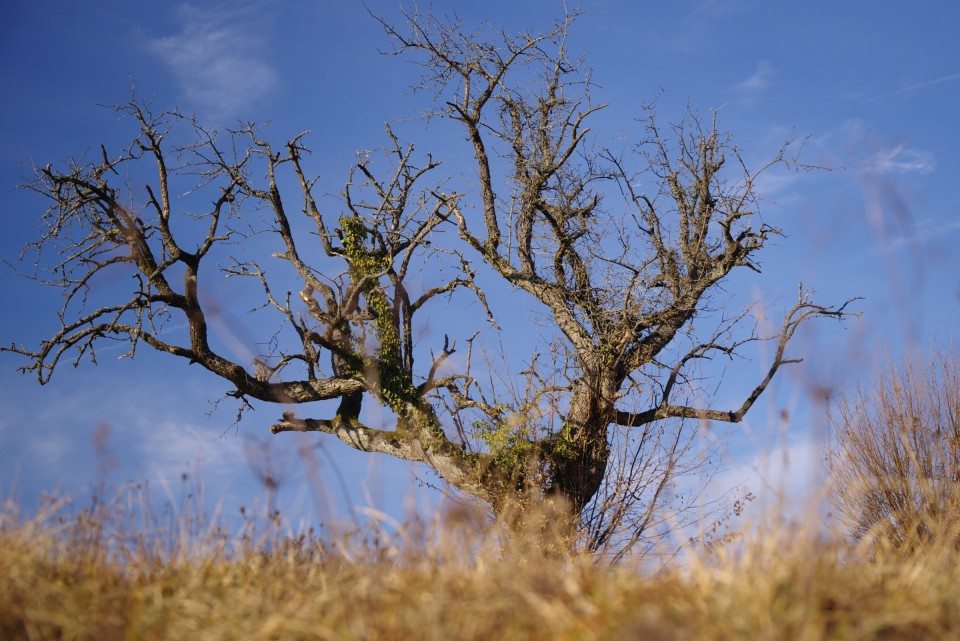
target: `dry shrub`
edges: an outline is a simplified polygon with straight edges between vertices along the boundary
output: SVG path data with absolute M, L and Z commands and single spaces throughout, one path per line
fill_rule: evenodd
M 835 434 L 832 467 L 836 512 L 855 540 L 866 542 L 877 549 L 904 552 L 916 551 L 934 541 L 946 539 L 960 544 L 960 417 L 960 372 L 956 355 L 942 348 L 933 350 L 928 359 L 910 358 L 900 367 L 889 359 L 874 375 L 869 385 L 843 398 L 830 414 Z

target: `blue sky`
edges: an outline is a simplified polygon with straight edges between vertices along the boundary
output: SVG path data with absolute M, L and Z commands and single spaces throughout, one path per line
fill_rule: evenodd
M 854 386 L 883 350 L 927 349 L 932 342 L 953 343 L 960 300 L 960 193 L 954 185 L 960 172 L 956 115 L 960 110 L 960 5 L 950 2 L 771 2 L 736 0 L 657 2 L 598 0 L 574 27 L 571 45 L 593 67 L 598 99 L 611 105 L 593 122 L 598 138 L 638 140 L 641 105 L 659 95 L 658 114 L 663 122 L 680 117 L 687 102 L 705 114 L 715 109 L 749 162 L 768 158 L 792 131 L 808 137 L 803 159 L 831 171 L 774 174 L 764 183 L 765 213 L 789 235 L 765 252 L 762 276 L 744 275 L 732 284 L 738 299 L 769 304 L 772 323 L 789 303 L 801 280 L 826 304 L 861 295 L 863 318 L 840 327 L 822 322 L 799 336 L 793 349 L 808 362 L 787 372 L 730 439 L 727 467 L 717 486 L 748 482 L 755 494 L 778 484 L 788 459 L 793 489 L 811 481 L 824 421 L 813 399 L 818 386 Z M 122 141 L 130 129 L 103 105 L 128 101 L 132 78 L 140 98 L 154 97 L 159 108 L 177 105 L 213 128 L 270 119 L 269 137 L 278 142 L 309 128 L 312 166 L 326 192 L 338 192 L 357 150 L 380 147 L 385 122 L 447 162 L 455 179 L 470 181 L 469 166 L 456 164 L 464 148 L 460 132 L 414 119 L 431 97 L 408 91 L 418 72 L 410 62 L 378 53 L 391 45 L 361 3 L 272 1 L 185 3 L 93 2 L 9 3 L 3 10 L 0 65 L 0 170 L 3 219 L 0 255 L 14 266 L 21 245 L 32 239 L 43 202 L 16 187 L 34 162 L 40 166 Z M 199 462 L 210 495 L 222 496 L 229 507 L 250 503 L 259 491 L 252 459 L 262 461 L 266 450 L 282 473 L 280 495 L 287 514 L 345 513 L 347 505 L 371 506 L 400 517 L 414 495 L 431 498 L 432 476 L 405 463 L 359 454 L 323 437 L 269 436 L 267 429 L 281 410 L 261 406 L 235 427 L 233 404 L 209 413 L 227 387 L 186 364 L 142 350 L 133 362 L 101 355 L 99 367 L 64 368 L 45 388 L 14 371 L 21 361 L 9 354 L 0 355 L 0 488 L 30 505 L 42 490 L 82 493 L 109 468 L 113 481 L 148 480 L 159 488 Z M 0 278 L 7 306 L 0 327 L 0 341 L 35 344 L 55 327 L 56 292 L 38 287 L 3 263 Z M 484 20 L 509 30 L 543 26 L 563 9 L 555 0 L 466 2 L 434 1 L 434 13 L 457 13 L 468 25 Z M 221 331 L 239 343 L 266 330 L 230 302 L 241 294 L 226 285 L 214 294 L 231 313 Z M 739 397 L 766 365 L 760 350 L 725 378 L 717 402 Z M 372 0 L 367 7 L 390 18 L 398 15 L 396 3 Z M 503 339 L 509 353 L 523 341 L 519 324 Z M 499 298 L 490 302 L 509 316 L 518 303 Z M 304 452 L 319 466 L 320 482 L 309 471 Z M 456 312 L 440 310 L 435 331 Z M 777 418 L 782 408 L 792 417 L 784 426 Z M 772 445 L 783 446 L 763 464 Z

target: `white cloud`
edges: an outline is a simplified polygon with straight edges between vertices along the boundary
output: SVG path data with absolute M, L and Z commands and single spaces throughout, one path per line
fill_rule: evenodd
M 885 175 L 928 174 L 934 171 L 937 165 L 934 153 L 910 147 L 904 142 L 896 142 L 866 121 L 859 119 L 848 119 L 837 128 L 822 134 L 811 140 L 812 145 L 831 158 L 830 165 L 854 170 L 868 177 L 876 177 Z
M 153 473 L 171 478 L 199 463 L 206 476 L 228 476 L 243 468 L 244 457 L 241 439 L 231 438 L 217 438 L 212 429 L 199 427 L 180 420 L 167 420 L 156 422 L 146 416 L 139 416 L 136 421 L 139 454 Z
M 214 118 L 234 118 L 242 115 L 242 111 L 270 92 L 278 83 L 278 75 L 261 54 L 262 40 L 244 10 L 212 12 L 184 4 L 177 10 L 182 29 L 176 35 L 147 39 L 146 48 L 171 70 L 185 92 L 187 100 L 196 104 Z
M 908 148 L 902 143 L 892 148 L 880 150 L 867 158 L 863 166 L 864 171 L 874 174 L 905 174 L 910 173 L 927 174 L 933 171 L 936 166 L 933 154 L 929 152 Z
M 912 93 L 924 88 L 958 80 L 960 80 L 960 73 L 953 73 L 936 78 L 932 80 L 915 83 L 904 87 L 891 93 L 891 95 L 898 95 Z
M 712 45 L 718 32 L 722 30 L 722 23 L 728 16 L 743 12 L 749 9 L 749 4 L 739 0 L 700 0 L 686 10 L 683 19 L 676 30 L 671 30 L 665 44 L 671 48 L 686 53 L 692 53 L 704 50 Z
M 899 234 L 890 232 L 885 230 L 883 239 L 877 243 L 876 250 L 885 251 L 907 246 L 924 245 L 933 241 L 943 240 L 945 236 L 955 233 L 960 230 L 960 220 L 946 221 L 933 217 L 928 217 L 913 224 Z
M 852 105 L 857 107 L 885 100 L 890 98 L 908 95 L 912 95 L 923 89 L 941 84 L 960 80 L 960 73 L 953 73 L 930 80 L 911 84 L 892 91 L 885 92 L 865 98 L 859 100 Z
M 53 432 L 35 436 L 28 441 L 28 452 L 31 465 L 38 465 L 43 466 L 53 475 L 62 471 L 65 464 L 71 456 L 75 454 L 76 445 L 70 435 Z
M 811 434 L 799 434 L 788 442 L 754 452 L 749 458 L 733 464 L 719 475 L 714 484 L 717 488 L 743 488 L 755 497 L 754 503 L 748 510 L 749 517 L 761 519 L 772 514 L 797 519 L 815 509 L 823 498 L 823 474 L 824 444 Z
M 767 60 L 759 60 L 756 71 L 750 76 L 736 85 L 735 88 L 749 94 L 756 94 L 770 86 L 775 74 L 773 67 Z
M 796 188 L 802 181 L 803 175 L 797 172 L 782 171 L 767 171 L 761 174 L 754 185 L 757 195 L 764 200 L 773 202 L 781 206 L 797 199 L 800 195 L 796 192 Z

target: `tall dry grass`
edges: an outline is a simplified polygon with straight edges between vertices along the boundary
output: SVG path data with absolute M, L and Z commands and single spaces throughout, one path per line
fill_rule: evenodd
M 657 571 L 627 562 L 610 564 L 604 556 L 570 553 L 569 530 L 548 505 L 531 508 L 502 525 L 461 504 L 430 522 L 389 523 L 375 518 L 364 532 L 292 532 L 274 512 L 248 518 L 233 531 L 218 514 L 207 514 L 194 492 L 172 509 L 154 511 L 145 487 L 131 486 L 76 512 L 65 499 L 51 499 L 29 518 L 9 499 L 0 510 L 0 640 L 351 640 L 355 639 L 636 640 L 932 640 L 960 638 L 960 527 L 956 515 L 958 373 L 956 360 L 939 351 L 931 362 L 892 367 L 838 405 L 833 498 L 851 529 L 829 538 L 816 518 L 805 519 L 802 526 L 779 517 L 746 525 L 738 536 L 687 551 Z
M 509 534 L 466 508 L 451 511 L 433 523 L 412 522 L 386 536 L 384 530 L 339 537 L 287 533 L 276 523 L 227 535 L 215 525 L 179 527 L 114 517 L 116 506 L 104 503 L 71 516 L 63 503 L 52 502 L 37 516 L 22 519 L 9 501 L 0 516 L 0 639 L 154 640 L 363 639 L 631 640 L 702 639 L 960 639 L 960 558 L 953 546 L 929 544 L 925 555 L 881 555 L 862 546 L 824 541 L 815 533 L 782 523 L 757 525 L 734 543 L 690 552 L 682 562 L 651 575 L 629 565 L 606 566 L 593 557 L 556 554 L 542 514 L 525 535 Z
M 830 414 L 835 436 L 831 475 L 835 486 L 833 494 L 838 516 L 855 539 L 906 552 L 937 536 L 947 536 L 960 543 L 956 535 L 960 524 L 960 367 L 957 355 L 942 348 L 934 348 L 928 358 L 909 357 L 901 365 L 890 359 L 876 370 L 871 381 L 839 401 Z

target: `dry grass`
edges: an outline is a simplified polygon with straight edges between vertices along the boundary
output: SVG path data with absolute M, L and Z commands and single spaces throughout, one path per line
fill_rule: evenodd
M 832 413 L 836 442 L 833 460 L 834 501 L 838 514 L 854 537 L 905 551 L 944 532 L 954 535 L 960 520 L 960 357 L 943 348 L 935 348 L 928 359 L 910 358 L 900 365 L 890 360 L 876 371 L 870 384 L 841 399 Z
M 872 390 L 859 392 L 838 405 L 837 460 L 845 461 L 830 489 L 848 529 L 829 539 L 814 515 L 801 528 L 775 516 L 715 545 L 687 550 L 661 569 L 606 563 L 598 556 L 569 554 L 561 519 L 547 507 L 509 518 L 509 530 L 462 506 L 431 523 L 415 522 L 391 529 L 372 523 L 365 534 L 292 533 L 275 517 L 248 518 L 239 532 L 227 533 L 220 518 L 203 513 L 202 493 L 189 493 L 177 507 L 155 513 L 144 488 L 133 486 L 76 514 L 66 501 L 49 500 L 36 515 L 24 519 L 10 500 L 0 510 L 0 641 L 28 639 L 115 640 L 460 639 L 627 640 L 931 640 L 960 638 L 960 519 L 955 518 L 960 377 L 955 362 L 940 352 L 927 367 L 915 364 L 883 371 Z
M 274 527 L 229 536 L 184 517 L 170 529 L 118 517 L 120 503 L 102 504 L 70 518 L 62 505 L 52 504 L 35 518 L 21 519 L 9 502 L 0 518 L 0 639 L 25 639 L 205 639 L 579 639 L 951 639 L 960 637 L 960 558 L 951 546 L 931 547 L 910 556 L 864 553 L 865 547 L 824 542 L 788 526 L 756 527 L 734 544 L 693 553 L 672 568 L 652 574 L 630 568 L 602 566 L 594 558 L 559 555 L 530 536 L 506 541 L 495 528 L 479 528 L 470 513 L 454 513 L 432 527 L 414 524 L 389 540 L 375 533 L 362 540 L 280 536 Z

